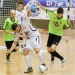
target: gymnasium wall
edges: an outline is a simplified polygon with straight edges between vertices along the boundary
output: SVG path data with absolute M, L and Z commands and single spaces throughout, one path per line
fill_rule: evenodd
M 10 9 L 16 9 L 17 8 L 17 4 L 18 2 L 23 2 L 24 0 L 11 0 L 12 3 L 11 6 L 8 7 L 8 9 L 5 8 L 6 6 L 2 8 L 0 8 L 0 11 L 3 11 L 5 14 L 2 13 L 2 14 L 0 14 L 0 29 L 2 29 L 3 27 L 5 19 L 9 16 L 9 11 Z M 34 25 L 34 27 L 36 27 L 36 28 L 42 28 L 43 29 L 44 28 L 44 29 L 47 29 L 48 27 L 49 20 L 42 20 L 42 19 L 31 19 L 31 22 Z M 75 25 L 74 24 L 75 24 L 75 22 L 73 20 L 71 20 L 71 27 L 73 30 L 75 27 L 74 27 Z M 10 1 L 10 0 L 7 0 Z M 13 5 L 13 4 L 15 4 Z M 14 2 L 15 2 L 15 3 Z M 7 15 L 7 16 L 6 16 Z

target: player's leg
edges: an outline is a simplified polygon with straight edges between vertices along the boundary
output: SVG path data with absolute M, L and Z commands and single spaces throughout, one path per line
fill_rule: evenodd
M 54 50 L 53 53 L 55 57 L 59 58 L 61 60 L 62 66 L 61 67 L 63 67 L 66 61 L 66 58 L 63 57 L 58 52 L 56 52 L 56 48 L 60 41 L 61 40 L 61 36 L 57 36 L 56 34 L 55 38 L 53 42 L 54 45 L 56 45 Z M 52 50 L 54 47 L 52 47 Z M 53 46 L 53 45 L 52 45 Z
M 13 41 L 5 41 L 6 46 L 8 50 L 10 49 L 13 43 Z M 7 55 L 6 53 L 6 57 L 7 63 L 13 63 L 10 59 L 10 57 L 11 53 Z M 15 52 L 19 50 L 19 49 L 18 45 L 19 47 L 18 42 L 15 48 L 12 52 Z
M 43 56 L 40 50 L 41 40 L 40 36 L 37 36 L 35 37 L 31 40 L 35 42 L 34 43 L 33 46 L 34 50 L 38 56 L 40 60 L 42 65 L 46 66 L 46 64 L 45 64 Z M 47 67 L 47 69 L 48 69 L 48 68 Z
M 8 51 L 11 47 L 12 43 L 12 42 L 13 41 L 5 41 L 5 43 Z M 11 53 L 7 55 L 6 53 L 6 57 L 7 63 L 14 63 L 10 60 L 10 56 Z
M 50 66 L 51 70 L 54 66 L 54 57 L 55 57 L 51 52 L 51 47 L 53 43 L 54 39 L 54 35 L 49 33 L 47 44 L 47 49 L 49 54 L 50 52 L 51 55 L 51 59 Z
M 55 34 L 54 38 L 55 37 L 52 45 L 50 51 L 51 55 L 60 59 L 62 63 L 62 68 L 64 66 L 66 59 L 61 56 L 57 51 L 56 53 L 56 48 L 59 43 L 61 39 L 61 36 L 56 36 Z
M 23 73 L 26 73 L 33 72 L 33 71 L 30 58 L 29 55 L 29 49 L 31 49 L 30 44 L 26 42 L 26 44 L 24 46 L 23 54 L 28 67 L 28 69 Z

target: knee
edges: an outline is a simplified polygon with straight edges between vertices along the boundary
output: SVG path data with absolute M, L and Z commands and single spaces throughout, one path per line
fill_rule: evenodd
M 39 48 L 35 48 L 34 50 L 36 53 L 37 55 L 40 51 L 40 49 Z
M 49 46 L 47 49 L 48 53 L 51 53 L 51 48 Z
M 24 56 L 28 55 L 29 54 L 29 50 L 28 49 L 24 49 L 23 52 Z
M 54 52 L 56 49 L 56 45 L 52 45 L 51 48 L 51 52 Z

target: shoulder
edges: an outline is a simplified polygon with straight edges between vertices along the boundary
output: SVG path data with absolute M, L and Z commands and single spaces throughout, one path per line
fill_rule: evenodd
M 6 22 L 10 22 L 10 18 L 8 18 L 4 21 Z
M 67 20 L 67 18 L 64 14 L 63 16 L 63 20 Z

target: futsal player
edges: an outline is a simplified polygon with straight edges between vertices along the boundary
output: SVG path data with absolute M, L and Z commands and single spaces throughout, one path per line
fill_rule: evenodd
M 16 11 L 16 17 L 18 20 L 18 24 L 20 24 L 21 25 L 23 21 L 23 16 L 24 18 L 26 14 L 27 16 L 27 12 L 24 8 L 24 6 L 23 2 L 19 2 L 18 5 L 18 9 Z M 21 36 L 19 42 L 21 48 L 21 52 L 23 49 L 23 38 Z
M 17 24 L 13 24 L 12 26 L 12 30 L 16 31 L 15 32 L 15 36 L 14 34 L 15 38 L 13 44 L 9 51 L 7 51 L 7 54 L 11 53 L 11 50 L 12 52 L 15 47 L 17 43 L 19 37 L 23 37 L 24 33 L 26 35 L 26 39 L 23 49 L 24 57 L 26 61 L 28 68 L 24 73 L 26 73 L 33 72 L 33 71 L 30 58 L 29 56 L 29 52 L 30 50 L 35 51 L 38 56 L 40 60 L 42 65 L 46 66 L 44 62 L 44 61 L 41 51 L 40 53 L 41 40 L 41 36 L 39 32 L 36 30 L 38 29 L 36 29 L 31 25 L 29 19 L 27 18 L 31 16 L 31 11 L 29 7 L 27 9 L 28 14 L 29 13 L 27 17 L 26 15 L 23 19 L 23 20 L 22 24 L 17 26 Z M 10 34 L 11 34 L 11 33 L 10 32 Z
M 54 58 L 56 57 L 60 59 L 62 64 L 61 68 L 62 67 L 63 67 L 66 61 L 66 58 L 62 57 L 56 50 L 57 47 L 61 39 L 63 32 L 63 27 L 66 26 L 68 30 L 67 35 L 66 42 L 70 41 L 69 40 L 70 28 L 70 23 L 68 21 L 67 17 L 63 15 L 64 13 L 64 11 L 62 7 L 59 7 L 57 10 L 57 12 L 47 9 L 43 6 L 39 3 L 41 2 L 37 2 L 37 5 L 44 11 L 49 15 L 50 19 L 49 25 L 48 28 L 49 35 L 47 43 L 47 49 L 49 54 L 51 54 L 51 61 L 50 68 L 53 68 L 54 66 Z M 64 49 L 64 48 L 63 47 L 63 49 Z
M 14 40 L 14 35 L 9 34 L 11 31 L 12 33 L 12 24 L 17 23 L 18 23 L 18 19 L 16 18 L 15 17 L 16 13 L 15 10 L 10 10 L 10 14 L 9 18 L 6 19 L 3 27 L 4 33 L 4 38 L 5 44 L 8 50 L 10 49 Z M 10 54 L 6 55 L 7 64 L 8 63 L 13 63 L 10 59 Z M 16 51 L 20 48 L 16 47 L 19 45 L 17 43 L 17 45 L 14 49 L 13 51 Z

